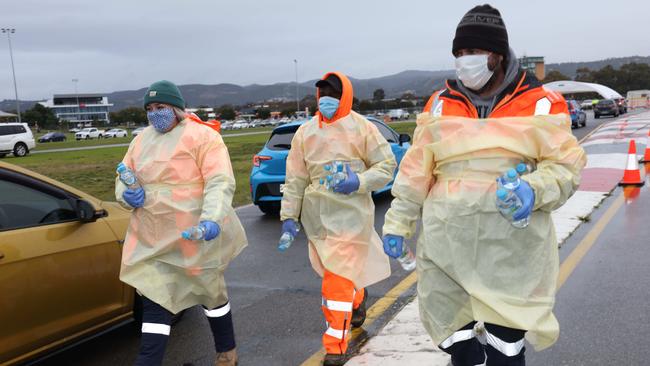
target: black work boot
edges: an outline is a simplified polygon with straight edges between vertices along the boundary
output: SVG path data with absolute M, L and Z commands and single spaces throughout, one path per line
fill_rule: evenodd
M 326 354 L 323 361 L 323 366 L 339 366 L 344 365 L 347 360 L 347 355 L 345 354 Z
M 366 302 L 368 294 L 367 295 L 367 290 L 364 290 L 364 296 L 362 301 L 357 309 L 353 309 L 351 324 L 353 328 L 357 328 L 362 326 L 366 318 Z

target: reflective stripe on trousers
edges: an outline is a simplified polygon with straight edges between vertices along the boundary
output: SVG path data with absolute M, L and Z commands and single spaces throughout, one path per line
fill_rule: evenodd
M 481 344 L 474 329 L 476 322 L 472 322 L 455 332 L 440 344 L 439 348 L 452 356 L 452 365 L 457 366 L 474 366 L 478 365 L 497 366 L 521 366 L 525 365 L 525 359 L 524 355 L 525 349 L 525 343 L 524 339 L 525 331 L 491 324 L 485 324 L 485 345 Z
M 332 354 L 342 354 L 346 352 L 348 345 L 352 314 L 353 309 L 357 308 L 362 301 L 365 289 L 356 292 L 353 282 L 329 271 L 325 271 L 322 282 L 322 308 L 327 325 L 327 329 L 322 338 L 324 347 L 327 353 Z

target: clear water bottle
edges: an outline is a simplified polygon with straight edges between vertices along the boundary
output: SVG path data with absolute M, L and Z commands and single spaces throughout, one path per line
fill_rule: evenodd
M 278 244 L 278 249 L 281 253 L 282 252 L 286 251 L 292 244 L 294 242 L 295 238 L 290 232 L 284 232 L 281 237 Z M 296 222 L 296 227 L 298 233 L 300 230 L 300 224 Z
M 408 245 L 407 245 L 406 241 L 402 241 L 402 252 L 401 256 L 397 258 L 398 261 L 404 270 L 411 271 L 415 269 L 416 265 L 416 260 L 415 256 Z M 393 239 L 390 239 L 388 244 L 394 247 L 397 245 L 397 240 Z
M 333 176 L 331 175 L 327 175 L 325 179 L 325 187 L 328 191 L 329 190 L 333 189 Z
M 202 225 L 198 225 L 191 227 L 184 231 L 183 231 L 181 235 L 183 239 L 190 240 L 196 240 L 194 241 L 202 240 L 204 239 L 206 231 L 204 226 Z
M 520 176 L 527 172 L 528 170 L 528 166 L 524 163 L 518 163 L 516 167 L 516 171 L 519 175 Z
M 336 171 L 333 176 L 333 187 L 337 186 L 340 183 L 346 180 L 347 179 L 347 175 L 344 171 L 344 165 L 342 162 L 338 161 L 335 163 L 336 169 Z
M 130 189 L 136 189 L 141 187 L 133 171 L 122 162 L 117 165 L 117 172 L 119 176 L 120 181 L 121 181 Z
M 524 228 L 528 226 L 529 222 L 529 217 L 519 220 L 514 220 L 512 215 L 524 205 L 514 191 L 520 185 L 520 178 L 515 169 L 509 169 L 505 174 L 497 179 L 496 206 L 503 217 L 510 221 L 513 226 L 517 228 Z

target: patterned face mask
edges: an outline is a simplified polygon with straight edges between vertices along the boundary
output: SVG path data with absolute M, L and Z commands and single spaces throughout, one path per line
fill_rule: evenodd
M 173 110 L 170 108 L 166 108 L 153 111 L 147 111 L 147 117 L 151 125 L 160 133 L 164 133 L 169 131 L 173 125 L 176 117 Z

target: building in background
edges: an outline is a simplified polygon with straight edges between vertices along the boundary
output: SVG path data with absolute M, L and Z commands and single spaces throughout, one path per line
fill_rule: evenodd
M 108 103 L 108 97 L 102 94 L 55 94 L 52 99 L 39 103 L 52 110 L 59 120 L 67 122 L 72 125 L 77 125 L 82 124 L 89 127 L 93 122 L 110 124 L 109 109 L 113 104 Z
M 518 59 L 521 67 L 525 70 L 532 72 L 539 80 L 543 80 L 545 77 L 545 65 L 543 56 L 524 56 Z

